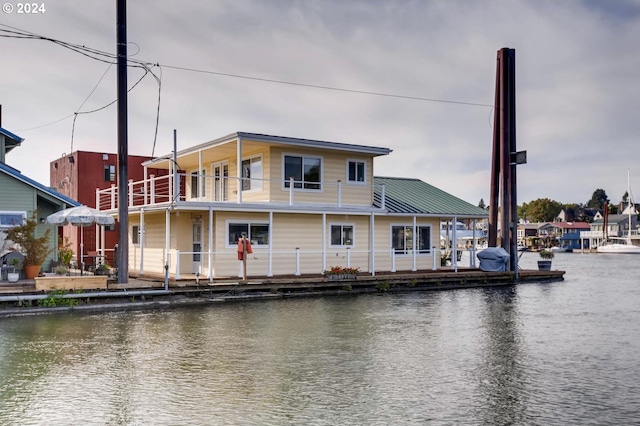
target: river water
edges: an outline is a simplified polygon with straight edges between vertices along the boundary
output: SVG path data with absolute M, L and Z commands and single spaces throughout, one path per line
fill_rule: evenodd
M 507 288 L 499 288 L 233 303 L 163 311 L 67 314 L 0 319 L 0 425 L 436 425 L 479 424 L 632 424 L 640 420 L 640 258 L 629 255 L 557 253 L 553 268 L 567 271 L 564 282 L 522 284 Z M 521 259 L 521 267 L 533 268 L 538 257 L 526 252 Z

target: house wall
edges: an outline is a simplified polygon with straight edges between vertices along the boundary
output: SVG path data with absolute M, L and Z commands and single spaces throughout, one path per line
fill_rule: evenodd
M 300 249 L 300 273 L 305 274 L 319 274 L 323 272 L 322 253 L 322 214 L 274 213 L 273 217 L 272 270 L 273 275 L 294 274 L 296 265 L 296 248 Z M 349 266 L 356 267 L 365 272 L 370 270 L 369 259 L 370 215 L 326 215 L 326 269 L 336 266 L 346 267 L 350 258 Z M 227 226 L 229 222 L 248 223 L 268 223 L 269 214 L 260 212 L 219 212 L 214 212 L 213 255 L 214 277 L 235 277 L 239 275 L 241 262 L 237 258 L 237 245 L 228 243 Z M 192 251 L 192 224 L 195 217 L 200 215 L 203 229 L 202 241 L 201 274 L 206 276 L 208 272 L 208 212 L 182 212 L 178 216 L 176 212 L 171 213 L 171 250 L 179 249 L 182 253 L 180 261 L 180 274 L 192 274 L 192 255 L 187 253 Z M 165 242 L 164 213 L 145 213 L 146 233 L 144 267 L 145 272 L 162 273 Z M 391 269 L 391 225 L 413 226 L 412 217 L 386 217 L 376 216 L 375 221 L 375 271 L 387 271 Z M 268 274 L 269 247 L 253 244 L 253 253 L 248 256 L 247 269 L 249 276 L 264 276 Z M 331 224 L 353 225 L 354 229 L 354 244 L 351 248 L 331 246 Z M 417 225 L 431 225 L 431 246 L 439 246 L 439 219 L 418 219 Z M 413 255 L 398 255 L 396 259 L 396 270 L 412 270 Z M 431 254 L 417 254 L 417 269 L 431 269 L 433 263 Z M 130 266 L 135 270 L 139 270 L 140 246 L 130 246 Z M 175 255 L 172 254 L 170 273 L 175 273 Z M 132 217 L 130 221 L 131 227 L 140 223 Z
M 338 179 L 342 182 L 342 205 L 364 205 L 369 206 L 373 204 L 373 191 L 372 187 L 373 177 L 372 157 L 334 151 L 322 151 L 291 147 L 272 147 L 269 166 L 269 174 L 272 179 L 284 179 L 283 159 L 285 154 L 316 156 L 322 158 L 322 170 L 321 174 L 322 190 L 294 190 L 294 203 L 314 203 L 337 204 L 338 197 L 337 184 Z M 354 159 L 366 162 L 366 184 L 348 184 L 347 179 L 347 159 Z M 283 183 L 272 182 L 271 200 L 278 202 L 289 202 L 289 188 L 284 188 Z

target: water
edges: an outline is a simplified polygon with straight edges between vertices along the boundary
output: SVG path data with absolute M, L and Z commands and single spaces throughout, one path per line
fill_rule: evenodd
M 0 319 L 0 425 L 265 425 L 558 424 L 632 424 L 640 417 L 640 332 L 637 325 L 640 320 L 639 258 L 635 256 L 557 253 L 553 268 L 567 270 L 565 282 L 524 284 L 510 288 L 237 303 L 167 311 L 124 312 L 90 315 L 70 314 Z M 527 252 L 520 261 L 523 267 L 534 267 L 537 256 Z

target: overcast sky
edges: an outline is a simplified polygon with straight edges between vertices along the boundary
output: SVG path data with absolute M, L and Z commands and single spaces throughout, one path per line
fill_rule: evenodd
M 417 177 L 473 204 L 489 198 L 496 54 L 502 46 L 516 49 L 517 111 L 517 147 L 528 152 L 528 164 L 518 167 L 518 204 L 545 197 L 564 203 L 585 203 L 597 188 L 604 189 L 612 202 L 618 202 L 626 190 L 627 169 L 631 168 L 631 189 L 640 193 L 640 49 L 640 0 L 499 0 L 332 1 L 246 0 L 128 1 L 128 52 L 132 59 L 160 65 L 151 69 L 161 80 L 159 127 L 154 148 L 159 83 L 149 74 L 129 93 L 129 154 L 167 155 L 173 147 L 173 129 L 177 129 L 179 150 L 239 131 L 386 147 L 394 152 L 376 160 L 374 172 L 377 176 Z M 116 104 L 94 113 L 77 115 L 72 143 L 73 114 L 101 108 L 116 98 L 116 66 L 87 57 L 48 41 L 0 37 L 2 126 L 26 140 L 7 156 L 7 163 L 39 182 L 49 185 L 49 162 L 75 150 L 117 153 Z M 45 13 L 17 14 L 17 2 L 6 0 L 15 7 L 12 13 L 0 13 L 0 34 L 17 29 L 115 54 L 116 44 L 116 0 L 44 0 Z M 423 100 L 326 90 L 304 86 L 310 85 L 419 98 Z M 145 73 L 141 67 L 131 67 L 128 76 L 130 87 Z M 292 85 L 221 75 L 215 73 L 297 83 Z M 191 72 L 176 67 L 212 72 Z

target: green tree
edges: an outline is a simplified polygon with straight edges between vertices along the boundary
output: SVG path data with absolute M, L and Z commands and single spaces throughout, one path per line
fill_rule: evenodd
M 530 222 L 553 222 L 562 209 L 563 205 L 556 201 L 545 198 L 531 201 L 529 204 L 523 203 L 522 207 L 518 211 L 526 213 L 522 217 L 527 219 Z
M 603 189 L 596 189 L 593 193 L 592 197 L 587 203 L 587 207 L 594 208 L 602 210 L 604 207 L 605 202 L 609 203 L 609 199 L 606 193 Z
M 478 204 L 478 207 L 484 209 L 488 208 L 487 207 L 484 202 L 483 198 L 481 198 Z

